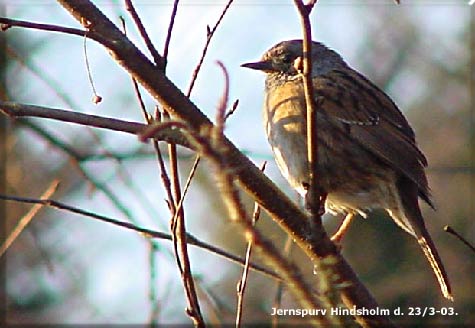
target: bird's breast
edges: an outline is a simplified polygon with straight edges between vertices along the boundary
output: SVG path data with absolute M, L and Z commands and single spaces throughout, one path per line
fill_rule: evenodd
M 303 183 L 307 178 L 308 174 L 307 165 L 306 132 L 305 107 L 305 102 L 301 95 L 301 87 L 293 83 L 288 83 L 266 90 L 266 95 L 264 109 L 264 123 L 267 136 L 275 156 L 276 162 L 282 174 L 289 182 L 300 194 L 304 195 Z
M 372 193 L 380 190 L 388 179 L 386 167 L 380 163 L 367 151 L 351 138 L 351 130 L 343 123 L 327 115 L 318 108 L 317 120 L 318 150 L 318 179 L 320 186 L 338 201 L 352 203 L 359 203 L 366 207 L 376 207 L 368 202 L 378 199 Z M 267 89 L 264 108 L 264 123 L 268 139 L 274 153 L 277 164 L 283 175 L 296 190 L 303 196 L 306 191 L 304 187 L 308 182 L 307 142 L 306 137 L 306 106 L 303 88 L 301 81 L 297 83 L 287 83 L 275 86 L 271 89 Z

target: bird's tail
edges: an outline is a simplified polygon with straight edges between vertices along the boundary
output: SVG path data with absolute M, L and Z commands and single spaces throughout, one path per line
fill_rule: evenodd
M 403 205 L 404 211 L 404 215 L 398 216 L 394 214 L 393 218 L 400 226 L 416 238 L 434 273 L 440 286 L 443 296 L 449 300 L 453 301 L 453 298 L 450 285 L 449 280 L 441 259 L 433 242 L 425 226 L 424 221 L 418 203 L 418 199 L 419 187 L 407 178 L 400 178 L 397 183 L 400 199 Z M 428 190 L 424 193 L 428 194 Z
M 440 286 L 441 291 L 444 297 L 453 302 L 453 298 L 450 285 L 447 274 L 443 265 L 440 257 L 437 251 L 433 242 L 428 234 L 425 236 L 418 237 L 418 242 L 421 247 L 423 252 L 431 266 L 435 275 Z

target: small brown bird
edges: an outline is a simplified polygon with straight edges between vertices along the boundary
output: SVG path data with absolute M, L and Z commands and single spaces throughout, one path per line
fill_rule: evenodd
M 346 214 L 348 222 L 356 214 L 366 217 L 366 210 L 380 208 L 385 209 L 398 226 L 416 238 L 431 266 L 439 283 L 442 293 L 448 299 L 453 300 L 447 275 L 437 250 L 425 226 L 418 202 L 418 196 L 433 207 L 430 197 L 428 183 L 424 169 L 427 165 L 427 160 L 417 146 L 413 130 L 394 102 L 380 89 L 362 75 L 347 65 L 339 54 L 320 43 L 312 42 L 312 80 L 317 104 L 318 176 L 319 187 L 327 194 L 325 210 L 333 214 Z M 306 129 L 306 106 L 301 71 L 303 57 L 302 40 L 291 40 L 279 43 L 266 52 L 259 62 L 245 64 L 241 66 L 262 71 L 267 74 L 265 86 L 264 122 L 267 135 L 281 173 L 304 198 L 308 187 L 308 171 Z

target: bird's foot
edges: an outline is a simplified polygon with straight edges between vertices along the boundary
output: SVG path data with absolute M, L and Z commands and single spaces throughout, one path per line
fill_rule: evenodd
M 354 213 L 348 213 L 345 217 L 338 229 L 333 235 L 330 239 L 331 239 L 334 244 L 339 248 L 341 249 L 341 243 L 344 236 L 348 230 L 351 222 L 355 216 Z

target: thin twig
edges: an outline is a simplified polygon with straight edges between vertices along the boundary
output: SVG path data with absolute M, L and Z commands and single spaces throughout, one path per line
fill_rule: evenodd
M 29 29 L 33 29 L 52 32 L 56 32 L 84 37 L 86 30 L 79 29 L 61 26 L 52 24 L 34 23 L 29 21 L 25 21 L 6 18 L 4 17 L 0 17 L 0 22 L 3 26 L 2 31 L 6 31 L 5 25 L 7 28 L 14 27 L 20 27 Z
M 173 237 L 169 234 L 153 230 L 139 227 L 133 224 L 114 219 L 92 212 L 68 205 L 52 199 L 39 199 L 6 195 L 0 194 L 0 200 L 11 201 L 30 204 L 36 204 L 81 215 L 86 217 L 108 223 L 140 233 L 147 238 L 154 238 L 171 241 Z M 242 266 L 245 264 L 245 259 L 227 252 L 215 246 L 202 241 L 187 232 L 187 243 L 222 257 L 227 260 Z M 250 266 L 252 270 L 260 273 L 277 280 L 281 280 L 280 276 L 272 271 L 257 264 L 252 263 Z
M 309 184 L 305 200 L 307 209 L 309 210 L 312 217 L 310 221 L 312 232 L 323 230 L 322 226 L 320 208 L 322 207 L 320 203 L 320 191 L 318 187 L 318 167 L 317 116 L 317 108 L 314 90 L 312 80 L 312 42 L 310 18 L 311 11 L 316 1 L 311 1 L 306 5 L 300 0 L 294 0 L 300 16 L 303 30 L 303 67 L 302 76 L 304 88 L 306 106 L 307 138 L 307 151 L 309 180 Z
M 249 240 L 247 245 L 246 256 L 245 255 L 246 262 L 243 271 L 242 276 L 237 285 L 237 300 L 236 323 L 236 328 L 241 326 L 242 315 L 244 302 L 244 295 L 247 284 L 249 270 L 249 266 L 252 250 L 252 240 Z M 259 204 L 257 202 L 254 204 L 254 208 L 252 218 L 252 225 L 255 226 L 260 217 L 260 212 L 261 212 Z M 264 172 L 267 163 L 265 161 L 261 167 L 261 171 Z
M 174 251 L 178 267 L 183 279 L 184 270 L 180 253 L 179 248 L 180 243 L 177 239 L 181 237 L 176 234 L 182 232 L 183 234 L 183 229 L 177 230 L 178 221 L 184 219 L 184 213 L 183 209 L 179 210 L 183 215 L 177 212 L 178 203 L 180 202 L 181 198 L 180 183 L 178 169 L 178 164 L 176 150 L 176 145 L 170 143 L 166 146 L 168 147 L 168 152 L 171 178 L 170 181 L 170 191 L 173 197 L 173 202 L 169 202 L 169 206 L 172 217 L 170 221 L 170 231 L 174 237 L 173 242 Z M 163 117 L 168 121 L 170 120 L 170 116 L 165 110 L 163 113 Z M 187 284 L 185 280 L 183 281 L 187 298 L 190 291 L 187 291 Z M 191 300 L 188 300 L 190 304 Z
M 456 231 L 451 227 L 448 225 L 446 225 L 443 230 L 453 235 L 469 248 L 471 250 L 474 252 L 475 252 L 475 247 L 462 236 Z
M 158 52 L 152 42 L 138 14 L 133 5 L 131 0 L 125 0 L 126 9 L 130 14 L 137 28 L 149 51 L 153 58 L 155 65 L 160 68 L 164 67 L 165 60 Z
M 132 81 L 134 89 L 135 94 L 137 99 L 139 103 L 140 108 L 143 116 L 146 122 L 149 124 L 151 123 L 152 119 L 146 108 L 145 103 L 141 94 L 137 80 L 132 77 Z
M 184 187 L 182 196 L 179 201 L 176 207 L 175 212 L 175 217 L 171 220 L 174 221 L 177 219 L 176 217 L 181 209 L 183 205 L 184 200 L 187 194 L 192 181 L 195 174 L 198 166 L 200 162 L 201 158 L 200 156 L 196 156 L 193 164 L 191 169 Z
M 228 0 L 228 1 L 216 23 L 211 30 L 207 25 L 207 39 L 204 47 L 203 48 L 201 56 L 197 65 L 192 75 L 190 83 L 186 94 L 188 98 L 190 96 L 197 78 L 200 71 L 208 50 L 211 41 L 217 29 L 234 0 Z
M 201 312 L 194 281 L 191 271 L 191 267 L 186 240 L 186 233 L 185 216 L 183 207 L 178 205 L 183 202 L 184 196 L 181 192 L 176 145 L 170 143 L 168 144 L 171 180 L 171 185 L 175 202 L 173 205 L 172 215 L 172 219 L 170 223 L 175 253 L 178 267 L 180 270 L 184 286 L 188 306 L 186 310 L 187 315 L 191 318 L 196 326 L 204 326 L 204 321 Z M 165 112 L 167 120 L 170 116 Z M 195 160 L 196 165 L 200 162 Z
M 171 190 L 171 184 L 170 180 L 165 164 L 161 150 L 158 143 L 158 140 L 154 139 L 153 143 L 159 167 L 161 179 L 165 190 L 167 195 L 169 207 L 171 207 L 171 204 L 175 204 L 175 200 L 173 194 Z M 157 105 L 155 108 L 155 122 L 161 122 L 162 116 Z
M 43 208 L 43 204 L 37 203 L 32 207 L 28 213 L 21 218 L 13 230 L 2 244 L 0 247 L 0 257 L 1 257 L 26 227 L 31 221 L 39 211 L 39 210 Z M 57 188 L 60 180 L 54 180 L 43 193 L 40 198 L 43 199 L 47 199 L 53 195 Z
M 178 8 L 178 6 L 179 0 L 174 0 L 174 2 L 172 12 L 170 16 L 170 21 L 168 26 L 166 39 L 165 41 L 163 55 L 165 63 L 164 68 L 165 69 L 166 68 L 166 64 L 168 60 L 169 47 L 171 42 L 172 33 Z
M 93 93 L 93 103 L 97 104 L 101 102 L 102 101 L 102 97 L 98 95 L 97 91 L 96 90 L 92 74 L 87 51 L 87 30 L 84 35 L 83 42 L 83 49 L 86 68 L 87 76 L 88 76 L 88 80 L 91 86 Z
M 217 111 L 215 127 L 214 132 L 215 130 L 218 135 L 222 135 L 224 132 L 224 125 L 227 117 L 226 113 L 227 105 L 229 97 L 229 75 L 224 65 L 221 61 L 216 61 L 217 65 L 222 69 L 223 75 L 225 79 L 224 84 L 224 89 L 220 100 L 217 107 Z
M 230 110 L 226 113 L 225 117 L 225 121 L 226 120 L 231 116 L 234 114 L 238 107 L 239 103 L 239 99 L 235 100 Z

